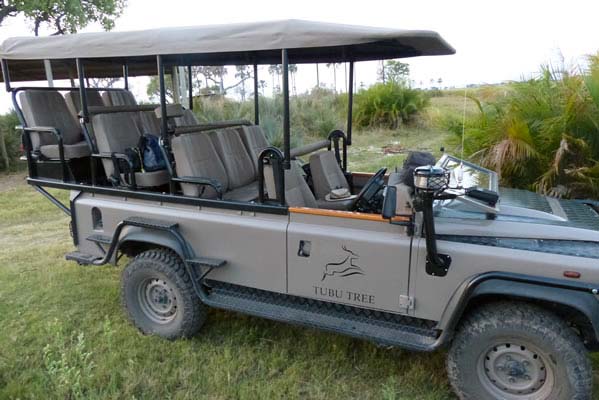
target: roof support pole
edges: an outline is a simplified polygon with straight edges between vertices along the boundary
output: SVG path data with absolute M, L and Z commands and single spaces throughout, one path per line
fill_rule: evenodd
M 255 125 L 259 125 L 259 89 L 258 66 L 255 62 L 253 66 L 254 76 L 254 121 Z
M 48 84 L 49 87 L 54 87 L 54 82 L 51 63 L 49 59 L 45 59 L 44 62 L 44 66 L 46 77 Z
M 160 101 L 161 113 L 161 135 L 164 141 L 167 137 L 168 133 L 167 108 L 166 101 L 165 78 L 165 73 L 162 56 L 158 54 L 157 59 L 157 66 L 159 78 Z
M 0 61 L 2 72 L 5 85 L 6 91 L 9 92 L 11 91 L 10 78 L 9 70 L 7 60 L 3 59 Z
M 284 142 L 284 161 L 283 163 L 284 169 L 290 169 L 290 120 L 290 110 L 289 87 L 289 68 L 288 53 L 287 49 L 282 49 L 282 77 L 284 108 L 283 126 Z
M 346 142 L 348 146 L 352 144 L 352 128 L 353 106 L 353 97 L 354 75 L 354 62 L 350 60 L 349 67 L 349 71 L 348 94 L 348 108 L 346 136 L 347 138 Z
M 128 80 L 129 74 L 128 65 L 125 61 L 125 63 L 123 66 L 123 70 L 124 86 L 125 90 L 129 90 L 129 84 Z
M 88 104 L 87 99 L 87 94 L 85 82 L 85 73 L 82 59 L 78 58 L 76 60 L 76 64 L 79 83 L 80 96 L 81 106 L 81 112 L 84 124 L 85 123 L 89 122 Z
M 187 68 L 188 88 L 188 103 L 189 101 L 188 108 L 189 110 L 193 110 L 193 88 L 192 83 L 193 85 L 192 72 L 192 67 L 190 64 Z

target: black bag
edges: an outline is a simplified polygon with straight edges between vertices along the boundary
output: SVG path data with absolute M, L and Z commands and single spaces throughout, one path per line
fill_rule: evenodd
M 124 150 L 124 154 L 130 163 L 131 163 L 131 167 L 127 161 L 122 159 L 118 159 L 119 167 L 121 173 L 137 172 L 141 172 L 143 171 L 142 167 L 142 163 L 141 156 L 139 149 L 135 147 L 129 147 Z M 132 168 L 132 172 L 130 169 Z
M 148 134 L 144 134 L 140 137 L 139 146 L 144 171 L 150 172 L 165 169 L 166 167 L 166 161 L 160 147 L 160 145 L 156 136 Z

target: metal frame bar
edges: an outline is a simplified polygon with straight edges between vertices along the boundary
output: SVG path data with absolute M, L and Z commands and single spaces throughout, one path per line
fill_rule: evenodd
M 167 109 L 166 101 L 165 84 L 165 71 L 164 67 L 163 58 L 160 54 L 157 57 L 157 67 L 159 78 L 160 101 L 161 113 L 161 136 L 163 140 L 167 140 L 168 132 Z
M 265 204 L 212 199 L 196 198 L 187 196 L 145 191 L 143 190 L 134 191 L 126 189 L 103 186 L 94 186 L 78 183 L 64 182 L 57 180 L 41 178 L 33 178 L 29 177 L 27 180 L 28 184 L 60 189 L 107 195 L 123 198 L 132 198 L 159 202 L 169 204 L 182 204 L 205 207 L 210 207 L 220 209 L 224 209 L 283 215 L 288 215 L 288 207 L 277 204 Z
M 349 66 L 349 71 L 348 94 L 348 112 L 347 119 L 346 138 L 347 138 L 346 142 L 348 146 L 352 144 L 352 134 L 353 100 L 353 94 L 354 72 L 354 61 L 350 61 Z
M 290 110 L 289 87 L 289 66 L 288 53 L 287 49 L 282 49 L 282 73 L 283 79 L 282 79 L 284 107 L 283 127 L 284 145 L 284 160 L 283 165 L 284 169 L 290 169 L 291 165 L 290 162 L 291 158 L 290 153 Z
M 85 81 L 85 72 L 83 63 L 82 59 L 77 58 L 76 60 L 77 72 L 79 81 L 79 85 L 81 108 L 81 113 L 84 124 L 85 123 L 89 122 L 89 118 L 87 97 Z
M 11 91 L 10 78 L 10 76 L 8 64 L 6 59 L 2 59 L 0 62 L 6 91 L 9 92 Z
M 125 90 L 129 90 L 129 84 L 128 79 L 129 75 L 129 71 L 127 62 L 126 61 L 124 65 L 123 63 L 123 68 L 124 86 Z
M 193 85 L 192 74 L 192 66 L 188 64 L 188 97 L 189 105 L 188 103 L 189 110 L 193 110 L 193 88 L 192 83 Z
M 36 185 L 32 185 L 36 191 L 37 191 L 43 195 L 62 211 L 68 216 L 70 217 L 72 215 L 71 210 L 51 194 L 44 189 L 40 186 Z
M 254 62 L 253 66 L 254 74 L 254 121 L 255 125 L 259 125 L 259 91 L 258 70 L 258 64 Z

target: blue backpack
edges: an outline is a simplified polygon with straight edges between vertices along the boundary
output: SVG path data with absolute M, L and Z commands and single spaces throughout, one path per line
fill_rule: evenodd
M 165 169 L 166 167 L 166 161 L 160 147 L 158 139 L 156 136 L 149 134 L 144 134 L 140 137 L 139 148 L 141 153 L 144 171 L 150 172 Z

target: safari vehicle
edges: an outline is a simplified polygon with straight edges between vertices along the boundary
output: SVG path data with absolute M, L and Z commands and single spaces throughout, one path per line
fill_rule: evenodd
M 3 79 L 21 121 L 30 184 L 70 216 L 75 251 L 65 257 L 82 265 L 117 264 L 123 255 L 131 257 L 122 274 L 122 301 L 129 319 L 141 332 L 171 339 L 196 335 L 205 320 L 210 306 L 367 339 L 380 344 L 423 352 L 449 347 L 447 368 L 455 392 L 463 399 L 586 399 L 591 397 L 592 372 L 587 352 L 599 348 L 599 208 L 597 203 L 559 200 L 520 190 L 499 188 L 496 173 L 447 154 L 437 161 L 425 153 L 414 153 L 395 171 L 368 174 L 348 171 L 347 149 L 352 143 L 352 88 L 355 62 L 418 56 L 449 55 L 455 50 L 435 33 L 294 21 L 177 28 L 131 32 L 88 33 L 55 37 L 6 39 L 0 50 Z M 333 131 L 327 140 L 291 149 L 288 64 L 343 62 L 349 63 L 349 99 L 346 131 Z M 192 65 L 254 65 L 255 121 L 214 121 L 199 123 L 192 111 L 190 72 Z M 282 63 L 284 142 L 282 150 L 269 144 L 260 125 L 258 65 Z M 140 105 L 128 90 L 129 76 L 159 75 L 161 95 L 159 105 Z M 124 89 L 86 87 L 86 79 L 123 76 Z M 71 78 L 71 87 L 16 87 L 14 82 Z M 138 146 L 139 138 L 151 135 L 159 137 L 159 152 Z M 70 205 L 64 205 L 44 188 L 70 190 Z M 170 74 L 177 92 L 173 102 L 166 101 L 165 80 Z M 163 160 L 162 169 L 146 166 L 146 156 Z

